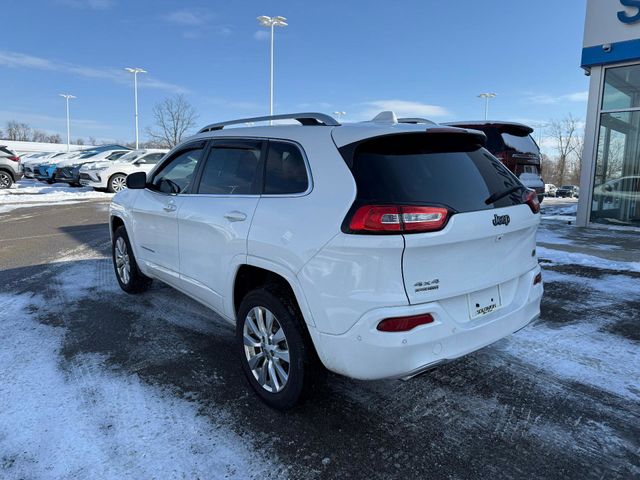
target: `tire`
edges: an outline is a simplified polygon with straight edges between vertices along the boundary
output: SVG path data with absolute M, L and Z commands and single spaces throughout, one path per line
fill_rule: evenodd
M 118 173 L 116 173 L 109 178 L 107 186 L 107 191 L 111 193 L 116 193 L 126 188 L 126 175 Z
M 13 184 L 14 183 L 13 176 L 9 173 L 4 170 L 0 170 L 0 189 L 6 189 L 10 188 Z
M 55 180 L 51 179 L 46 179 L 46 181 L 45 179 L 46 183 L 50 185 L 55 183 Z
M 278 286 L 267 286 L 248 293 L 242 301 L 238 311 L 236 326 L 236 343 L 241 360 L 243 372 L 254 391 L 268 406 L 281 411 L 289 410 L 301 402 L 308 394 L 323 372 L 298 307 L 288 291 Z M 270 340 L 260 339 L 261 332 L 269 330 Z M 260 309 L 263 309 L 262 324 L 265 328 L 261 330 L 258 317 Z M 274 316 L 271 329 L 268 329 L 268 312 Z M 282 371 L 286 372 L 287 378 L 283 381 Z M 289 358 L 288 364 L 283 358 Z M 284 354 L 285 349 L 288 355 Z
M 113 236 L 112 247 L 112 258 L 117 281 L 122 290 L 130 294 L 137 294 L 148 290 L 153 280 L 144 275 L 139 269 L 133 254 L 126 230 L 124 226 L 120 226 L 116 230 Z

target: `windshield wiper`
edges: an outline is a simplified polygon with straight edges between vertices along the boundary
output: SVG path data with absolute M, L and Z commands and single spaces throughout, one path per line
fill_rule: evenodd
M 518 185 L 501 192 L 497 192 L 488 197 L 485 201 L 485 204 L 489 205 L 510 194 L 521 189 L 525 188 L 527 188 L 521 185 Z

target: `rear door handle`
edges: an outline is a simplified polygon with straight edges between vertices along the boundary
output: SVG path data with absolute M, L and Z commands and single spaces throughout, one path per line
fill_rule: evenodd
M 163 210 L 167 212 L 172 212 L 176 210 L 177 208 L 174 202 L 172 201 L 168 203 L 163 207 Z
M 224 218 L 228 219 L 230 222 L 245 221 L 247 217 L 245 213 L 237 211 L 232 211 L 225 214 L 224 213 Z

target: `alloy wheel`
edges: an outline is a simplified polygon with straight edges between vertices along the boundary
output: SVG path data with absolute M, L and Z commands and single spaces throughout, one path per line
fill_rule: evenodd
M 115 176 L 111 181 L 111 186 L 113 191 L 117 193 L 121 191 L 126 188 L 126 177 L 122 176 Z
M 117 272 L 120 279 L 123 284 L 128 284 L 130 279 L 130 261 L 126 243 L 123 237 L 118 237 L 116 241 L 115 249 L 114 251 L 116 267 Z
M 5 189 L 10 187 L 12 183 L 12 179 L 8 173 L 4 172 L 0 172 L 0 189 Z
M 244 349 L 247 361 L 254 377 L 265 390 L 272 393 L 277 393 L 283 390 L 287 383 L 290 370 L 290 361 L 288 344 L 284 330 L 274 314 L 266 308 L 261 306 L 256 306 L 250 310 L 245 319 L 243 330 Z

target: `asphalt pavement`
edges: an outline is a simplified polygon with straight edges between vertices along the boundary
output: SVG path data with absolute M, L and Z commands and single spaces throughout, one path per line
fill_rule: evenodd
M 359 382 L 331 374 L 307 403 L 286 414 L 273 411 L 257 400 L 243 377 L 233 345 L 233 329 L 209 310 L 157 281 L 148 293 L 135 297 L 119 292 L 109 257 L 107 202 L 92 201 L 79 204 L 24 208 L 0 215 L 0 273 L 3 294 L 39 296 L 45 300 L 30 309 L 40 323 L 65 329 L 57 360 L 61 369 L 84 363 L 88 355 L 101 355 L 106 370 L 134 374 L 146 384 L 169 389 L 177 402 L 193 403 L 204 418 L 223 423 L 261 457 L 270 459 L 276 467 L 266 477 L 317 478 L 580 478 L 638 478 L 640 474 L 640 391 L 622 382 L 620 387 L 598 379 L 598 353 L 580 352 L 579 372 L 594 372 L 594 378 L 576 376 L 564 365 L 573 365 L 580 342 L 568 346 L 554 341 L 593 323 L 595 314 L 602 320 L 595 332 L 575 334 L 578 339 L 589 335 L 631 349 L 619 359 L 630 368 L 637 364 L 639 297 L 590 284 L 611 278 L 625 285 L 640 286 L 640 273 L 553 262 L 545 262 L 545 292 L 540 320 L 511 337 L 407 382 L 397 381 Z M 21 463 L 19 451 L 0 464 L 0 477 L 11 477 L 13 466 Z M 534 338 L 544 338 L 532 348 L 528 342 Z M 220 472 L 211 472 L 211 478 L 227 476 Z

